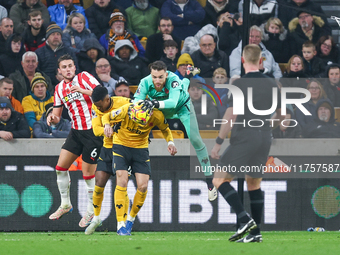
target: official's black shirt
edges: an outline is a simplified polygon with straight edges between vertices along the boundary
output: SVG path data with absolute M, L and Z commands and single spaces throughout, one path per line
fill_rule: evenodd
M 276 84 L 275 80 L 259 72 L 250 72 L 245 75 L 240 79 L 234 81 L 233 84 L 234 85 L 241 89 L 244 97 L 244 115 L 238 114 L 235 123 L 233 123 L 232 135 L 235 135 L 236 130 L 239 130 L 245 128 L 251 128 L 265 130 L 270 130 L 272 124 L 269 120 L 277 108 L 281 108 L 281 95 L 279 89 Z M 257 110 L 267 110 L 272 109 L 273 99 L 276 95 L 277 103 L 273 109 L 270 113 L 265 115 L 261 115 L 255 114 L 251 112 L 248 106 L 248 101 L 249 93 L 248 88 L 252 88 L 252 103 L 253 107 Z M 228 101 L 229 107 L 237 107 L 236 96 L 231 94 Z M 273 88 L 277 88 L 277 93 L 273 93 Z M 232 110 L 235 112 L 235 109 Z

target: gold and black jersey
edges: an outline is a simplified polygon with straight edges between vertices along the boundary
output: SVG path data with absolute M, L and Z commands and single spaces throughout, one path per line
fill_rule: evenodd
M 108 113 L 114 110 L 120 108 L 122 106 L 126 104 L 130 104 L 131 103 L 131 99 L 126 97 L 113 96 L 113 97 L 111 97 L 111 104 L 108 110 L 104 112 L 99 111 L 98 108 L 94 104 L 92 105 L 92 128 L 93 128 L 93 131 L 96 136 L 104 136 L 104 143 L 103 143 L 103 147 L 105 147 L 105 148 L 112 148 L 112 137 L 109 138 L 104 136 L 104 125 L 102 124 L 102 117 L 105 113 Z M 110 121 L 110 125 L 113 126 L 117 121 Z
M 115 133 L 113 139 L 113 143 L 133 148 L 147 148 L 149 143 L 148 142 L 149 133 L 154 126 L 158 126 L 158 128 L 162 131 L 163 135 L 167 142 L 173 141 L 172 134 L 162 112 L 155 108 L 152 115 L 150 119 L 146 125 L 140 125 L 129 119 L 128 112 L 130 105 L 125 105 L 120 108 L 112 111 L 108 113 L 103 116 L 102 121 L 103 125 L 111 123 L 111 121 L 121 121 L 122 123 L 118 133 Z

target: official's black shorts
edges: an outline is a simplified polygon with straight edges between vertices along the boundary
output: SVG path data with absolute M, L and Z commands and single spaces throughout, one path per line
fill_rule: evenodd
M 114 175 L 116 175 L 115 174 L 112 169 L 113 157 L 112 152 L 112 148 L 107 148 L 103 147 L 101 150 L 99 158 L 97 162 L 97 167 L 96 171 L 103 171 L 109 174 Z
M 245 128 L 247 129 L 238 130 L 237 135 L 231 138 L 230 143 L 228 147 L 221 156 L 220 161 L 221 165 L 228 167 L 228 173 L 238 176 L 242 176 L 246 174 L 254 178 L 261 178 L 263 175 L 263 168 L 266 164 L 267 161 L 272 139 L 271 138 L 271 130 L 261 130 L 253 128 Z
M 93 129 L 87 130 L 79 130 L 71 129 L 71 130 L 65 142 L 61 148 L 79 156 L 82 154 L 82 158 L 84 162 L 91 164 L 96 164 L 102 147 L 102 137 L 96 137 L 93 133 Z
M 139 173 L 151 175 L 151 171 L 150 162 L 149 152 L 148 148 L 132 148 L 121 145 L 113 144 L 112 150 L 114 163 L 113 164 L 113 171 L 115 174 L 116 170 L 128 170 L 130 165 L 132 169 L 132 174 Z

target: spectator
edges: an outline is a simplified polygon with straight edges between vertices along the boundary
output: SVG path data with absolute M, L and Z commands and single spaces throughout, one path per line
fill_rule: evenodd
M 197 1 L 193 0 L 168 0 L 162 5 L 161 12 L 161 17 L 168 17 L 172 20 L 174 27 L 173 34 L 181 40 L 183 40 L 188 36 L 192 36 L 196 34 L 200 30 L 202 21 L 203 21 L 205 16 L 205 12 L 203 8 Z
M 269 18 L 274 17 L 278 17 L 278 4 L 276 0 L 250 0 L 250 15 L 249 13 L 250 22 L 251 26 L 256 25 L 256 26 L 260 26 L 265 23 L 266 23 Z M 243 15 L 243 5 L 244 1 L 242 0 L 239 3 L 239 12 L 242 17 Z
M 27 122 L 24 117 L 21 113 L 15 111 L 12 106 L 9 99 L 6 97 L 0 97 L 0 138 L 4 139 L 5 141 L 9 141 L 13 139 L 14 138 L 30 138 L 30 131 Z
M 225 70 L 229 70 L 229 63 L 227 55 L 222 51 L 221 51 L 216 48 L 216 44 L 213 36 L 207 34 L 201 37 L 200 42 L 200 49 L 195 51 L 191 56 L 192 59 L 196 67 L 200 68 L 201 72 L 200 71 L 200 76 L 204 78 L 212 78 L 214 70 L 222 66 Z
M 145 51 L 138 38 L 136 35 L 132 34 L 128 31 L 125 28 L 126 19 L 122 13 L 117 9 L 116 8 L 112 14 L 111 13 L 109 24 L 111 28 L 105 33 L 107 34 L 102 35 L 99 41 L 101 44 L 106 50 L 108 55 L 113 57 L 115 53 L 115 45 L 118 40 L 126 39 L 130 40 L 133 45 L 139 56 L 143 57 L 145 55 Z
M 117 81 L 119 79 L 118 75 L 113 75 L 115 74 L 111 73 L 111 68 L 110 64 L 108 60 L 104 58 L 100 58 L 96 63 L 96 76 L 95 76 L 100 83 L 105 87 L 106 87 L 110 96 L 114 96 L 114 92 Z
M 219 117 L 218 110 L 211 97 L 207 97 L 207 106 L 206 113 L 202 115 L 202 96 L 203 94 L 202 85 L 199 80 L 193 79 L 192 78 L 189 89 L 189 94 L 194 107 L 200 131 L 201 130 L 211 130 L 216 129 L 218 128 L 213 126 L 214 119 L 216 119 Z
M 325 24 L 325 28 L 328 32 L 330 35 L 331 31 L 331 27 L 329 25 L 326 17 L 327 17 L 319 4 L 315 3 L 315 1 L 311 0 L 287 0 L 287 5 L 285 6 L 281 5 L 279 8 L 279 17 L 285 27 L 287 28 L 290 21 L 295 18 L 300 9 L 309 10 L 318 13 L 323 14 L 323 18 L 322 18 Z
M 46 5 L 48 6 L 46 7 L 52 6 L 58 3 L 59 0 L 42 0 L 42 2 Z M 72 0 L 72 3 L 77 5 L 84 6 L 84 5 L 86 2 L 90 2 L 92 1 L 93 3 L 93 0 Z M 84 8 L 86 9 L 85 6 Z
M 281 69 L 278 64 L 269 50 L 268 51 L 262 42 L 261 43 L 262 37 L 262 30 L 257 26 L 251 26 L 249 34 L 249 44 L 254 44 L 259 45 L 262 51 L 263 64 L 260 68 L 262 67 L 261 71 L 265 74 L 273 77 L 277 79 L 282 77 Z M 242 44 L 242 40 L 237 47 L 233 50 L 229 58 L 230 62 L 230 76 L 232 77 L 235 75 L 241 75 L 241 60 Z
M 321 36 L 316 45 L 317 57 L 319 57 L 323 61 L 325 65 L 330 65 L 328 64 L 336 63 L 340 64 L 340 52 L 339 48 L 335 43 L 333 37 L 329 35 L 325 36 Z
M 327 96 L 335 107 L 340 107 L 340 65 L 338 64 L 330 64 L 332 65 L 328 65 L 326 69 L 327 79 L 325 82 L 325 86 L 324 86 Z
M 9 78 L 13 80 L 14 84 L 13 92 L 12 94 L 15 98 L 21 102 L 24 97 L 28 95 L 31 91 L 31 80 L 33 79 L 34 75 L 38 70 L 38 58 L 35 52 L 30 51 L 25 53 L 22 57 L 21 66 L 22 68 L 16 70 L 14 73 L 10 74 Z M 53 95 L 54 89 L 51 80 L 45 73 L 41 72 L 45 79 L 48 86 L 48 91 Z
M 22 105 L 24 109 L 24 114 L 27 121 L 31 129 L 33 129 L 33 124 L 41 118 L 45 110 L 45 106 L 50 103 L 54 103 L 54 98 L 47 90 L 48 86 L 44 78 L 41 73 L 37 72 L 31 82 L 31 90 L 30 95 L 24 97 L 22 101 Z
M 99 59 L 104 57 L 105 55 L 105 50 L 100 44 L 96 38 L 87 38 L 84 43 L 82 50 L 77 55 L 79 67 L 81 72 L 83 71 L 87 71 L 88 72 L 94 76 L 96 75 L 96 68 L 95 64 Z
M 209 0 L 211 1 L 206 1 L 206 4 L 204 8 L 205 12 L 205 17 L 203 22 L 203 26 L 209 24 L 211 24 L 215 26 L 217 25 L 217 18 L 221 15 L 226 13 L 230 13 L 234 14 L 238 12 L 238 6 L 239 0 Z
M 8 13 L 10 12 L 10 8 L 18 1 L 16 0 L 0 0 L 0 4 L 4 7 L 5 7 Z
M 46 7 L 40 0 L 21 0 L 15 4 L 11 7 L 9 15 L 12 20 L 13 20 L 14 26 L 14 32 L 17 33 L 21 34 L 27 26 L 27 22 L 29 18 L 29 12 L 37 10 L 41 11 L 45 26 L 49 24 L 50 20 L 50 16 Z
M 43 23 L 42 15 L 40 11 L 31 11 L 33 12 L 29 13 L 29 18 L 27 22 L 29 26 L 25 28 L 25 29 L 22 35 L 25 48 L 26 51 L 33 51 L 33 52 L 38 48 L 43 47 L 46 43 L 46 29 Z
M 55 22 L 62 30 L 64 30 L 67 24 L 67 20 L 72 13 L 77 12 L 82 14 L 85 18 L 85 25 L 87 29 L 88 27 L 88 22 L 85 15 L 85 11 L 83 7 L 77 5 L 73 5 L 72 0 L 59 0 L 59 3 L 55 5 L 48 7 L 48 11 L 50 15 L 51 21 Z
M 42 115 L 41 119 L 33 124 L 33 137 L 36 138 L 67 138 L 68 135 L 71 129 L 71 124 L 69 120 L 66 120 L 61 117 L 60 122 L 58 122 L 55 126 L 54 124 L 50 125 L 47 124 L 47 117 L 52 113 L 53 107 L 53 103 L 50 103 L 45 105 L 45 111 Z
M 57 61 L 61 56 L 66 54 L 70 54 L 74 61 L 78 70 L 78 63 L 74 53 L 70 48 L 64 46 L 62 42 L 62 30 L 57 24 L 53 23 L 47 27 L 46 34 L 46 45 L 36 50 L 37 55 L 39 60 L 39 69 L 44 72 L 49 76 L 51 80 L 53 85 L 55 85 L 59 83 L 55 76 L 55 71 L 57 68 Z
M 237 48 L 239 41 L 240 43 L 242 32 L 242 27 L 243 19 L 239 16 L 237 20 L 236 18 L 235 20 L 236 14 L 233 19 L 229 13 L 225 13 L 218 16 L 217 21 L 218 44 L 218 48 L 226 53 L 228 57 L 229 57 L 233 49 Z
M 319 100 L 326 99 L 327 97 L 326 93 L 323 88 L 321 84 L 318 80 L 312 79 L 309 83 L 307 87 L 307 88 L 311 94 L 311 98 L 308 102 L 303 104 L 303 106 L 313 115 L 307 115 L 303 114 L 299 108 L 296 108 L 296 119 L 298 123 L 301 127 L 303 129 L 307 127 L 312 121 L 313 123 L 313 119 L 317 117 L 316 112 L 316 106 L 319 101 Z
M 118 40 L 115 47 L 115 56 L 109 61 L 113 72 L 120 76 L 124 77 L 129 84 L 133 84 L 135 85 L 139 84 L 140 80 L 149 74 L 147 63 L 145 59 L 138 56 L 136 51 L 133 46 L 130 40 L 123 39 L 125 40 Z
M 290 21 L 288 28 L 290 32 L 289 38 L 290 46 L 291 53 L 301 55 L 301 51 L 303 43 L 307 41 L 312 41 L 314 46 L 320 38 L 325 35 L 330 35 L 329 31 L 325 27 L 325 23 L 321 18 L 317 16 L 313 16 L 309 13 L 305 11 L 301 11 L 297 13 L 297 17 Z
M 307 76 L 304 72 L 304 65 L 303 60 L 300 56 L 296 55 L 293 55 L 289 60 L 288 62 L 286 71 L 284 73 L 282 78 L 280 78 L 280 82 L 282 85 L 282 87 L 289 87 L 306 88 L 307 86 L 307 79 L 306 81 Z M 299 98 L 301 97 L 301 93 L 290 93 L 286 95 L 289 98 Z
M 174 72 L 178 69 L 176 67 L 178 59 L 177 55 L 178 51 L 178 47 L 177 43 L 173 40 L 168 40 L 164 42 L 164 52 L 166 56 L 161 58 L 160 60 L 164 62 L 167 66 L 167 70 Z
M 316 56 L 317 52 L 315 46 L 312 42 L 308 41 L 302 45 L 302 49 L 304 66 L 304 70 L 305 74 L 309 77 L 320 77 L 320 76 L 325 70 L 325 65 L 323 61 L 317 57 Z
M 12 73 L 21 68 L 21 61 L 22 57 L 25 52 L 21 36 L 17 34 L 13 34 L 8 38 L 6 46 L 6 53 L 0 56 L 0 74 L 6 77 L 7 77 Z
M 162 56 L 164 57 L 163 45 L 166 40 L 174 40 L 179 46 L 180 48 L 181 43 L 180 39 L 173 35 L 172 30 L 173 32 L 173 27 L 171 19 L 167 17 L 162 17 L 159 24 L 158 29 L 161 33 L 156 33 L 147 38 L 146 50 L 145 55 L 149 62 L 151 63 L 155 61 L 160 60 Z M 178 56 L 181 54 L 179 53 L 176 55 Z
M 0 32 L 1 30 L 0 37 L 0 55 L 4 54 L 6 51 L 6 42 L 9 37 L 13 34 L 13 21 L 9 18 L 3 18 L 0 22 Z
M 24 111 L 22 106 L 20 102 L 12 96 L 13 88 L 13 80 L 12 80 L 8 78 L 2 78 L 0 81 L 0 97 L 6 97 L 10 100 L 11 104 L 15 111 L 19 112 L 23 114 L 24 114 Z
M 114 93 L 116 96 L 120 96 L 129 98 L 133 99 L 133 94 L 130 90 L 130 89 L 129 85 L 127 81 L 123 79 L 119 79 L 115 87 Z
M 335 122 L 335 116 L 334 109 L 333 105 L 330 100 L 326 99 L 322 99 L 317 103 L 316 108 L 316 113 L 317 117 L 309 124 L 303 129 L 303 136 L 307 138 L 340 138 L 340 123 Z
M 216 91 L 221 99 L 222 105 L 219 103 L 217 103 L 217 108 L 219 112 L 219 117 L 223 118 L 225 112 L 228 107 L 228 91 L 230 90 L 223 88 L 215 88 Z M 213 78 L 212 78 L 214 85 L 213 84 L 214 88 L 216 84 L 227 84 L 228 80 L 227 73 L 225 69 L 223 68 L 218 68 L 214 71 L 213 76 Z
M 181 55 L 177 62 L 177 69 L 174 73 L 179 77 L 179 79 L 183 80 L 185 77 L 188 65 L 193 66 L 194 66 L 194 63 L 192 59 L 188 53 L 185 53 Z M 205 80 L 197 74 L 196 74 L 191 78 L 194 78 L 201 81 L 203 83 L 205 83 Z M 206 88 L 205 85 L 204 88 Z
M 200 49 L 200 41 L 202 37 L 203 36 L 209 34 L 213 36 L 215 39 L 218 36 L 216 26 L 215 28 L 212 24 L 208 24 L 201 29 L 193 36 L 189 36 L 185 38 L 181 52 L 181 54 L 185 53 L 192 54 L 196 51 Z
M 273 138 L 277 139 L 280 138 L 302 138 L 302 131 L 299 122 L 296 126 L 292 126 L 295 124 L 290 121 L 291 119 L 295 120 L 294 112 L 292 107 L 290 106 L 292 105 L 287 105 L 285 119 L 281 121 L 279 126 L 272 130 L 272 134 Z
M 157 25 L 159 21 L 159 9 L 149 4 L 149 0 L 134 0 L 133 5 L 126 9 L 127 19 L 127 28 L 136 35 L 140 38 L 144 37 L 148 37 L 153 34 L 157 32 Z
M 110 27 L 109 25 L 110 17 L 113 12 L 114 9 L 117 9 L 125 15 L 125 13 L 124 9 L 116 5 L 115 1 L 105 0 L 94 0 L 94 3 L 89 8 L 85 10 L 86 16 L 88 20 L 89 24 L 89 27 L 92 33 L 94 33 L 98 39 L 104 34 L 105 34 Z
M 64 29 L 62 38 L 64 46 L 67 47 L 71 48 L 75 53 L 79 53 L 80 51 L 83 47 L 84 41 L 89 38 L 96 38 L 95 36 L 89 29 L 85 28 L 85 17 L 80 13 L 74 12 L 69 16 L 66 28 Z
M 7 12 L 6 8 L 0 5 L 0 20 L 1 20 L 6 17 L 8 16 L 8 12 Z
M 281 21 L 277 18 L 270 18 L 261 28 L 263 31 L 263 39 L 262 41 L 265 46 L 272 54 L 274 58 L 277 63 L 287 63 L 289 59 L 290 55 L 290 52 L 288 40 L 287 31 L 283 26 Z

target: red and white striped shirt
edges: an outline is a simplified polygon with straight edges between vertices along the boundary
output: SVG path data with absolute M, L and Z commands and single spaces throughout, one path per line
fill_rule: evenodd
M 88 130 L 92 128 L 92 122 L 91 124 L 92 114 L 91 108 L 92 106 L 92 99 L 88 96 L 78 92 L 71 92 L 71 86 L 77 86 L 83 89 L 90 90 L 92 91 L 99 83 L 92 75 L 87 72 L 82 72 L 74 77 L 72 81 L 67 83 L 63 80 L 55 87 L 54 100 L 54 106 L 56 107 L 64 105 L 68 110 L 69 115 L 72 121 L 72 128 L 78 130 Z

